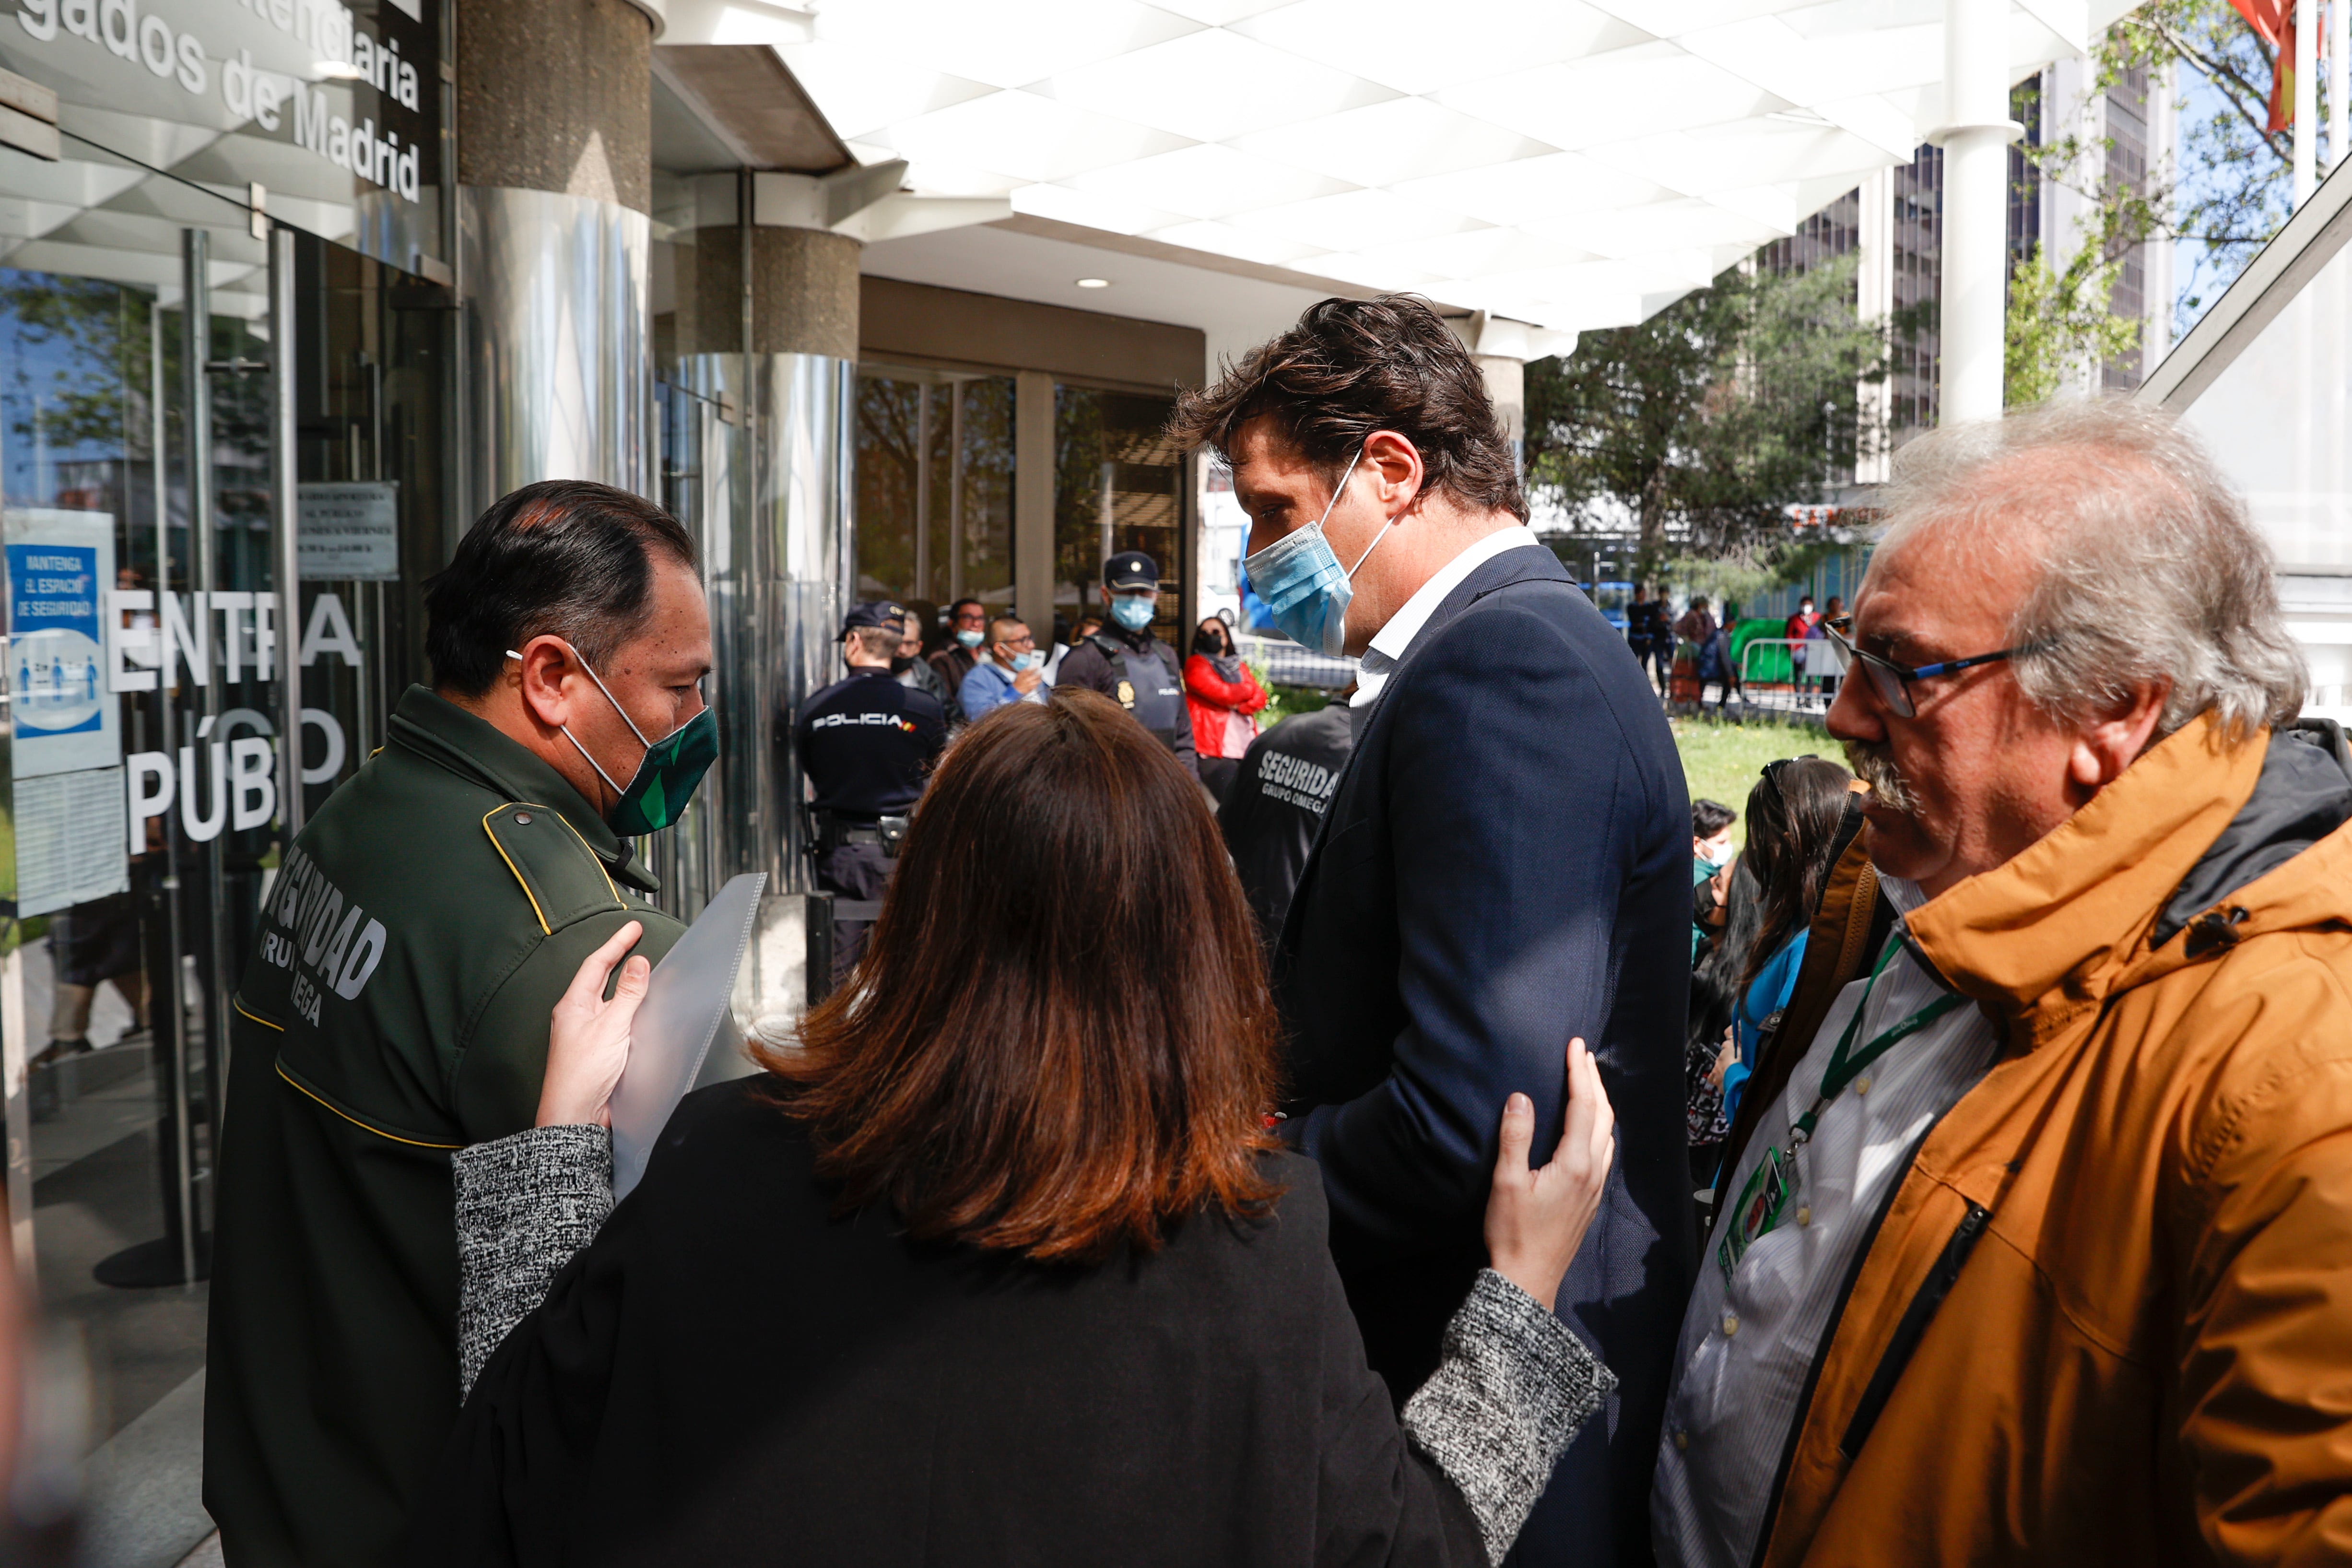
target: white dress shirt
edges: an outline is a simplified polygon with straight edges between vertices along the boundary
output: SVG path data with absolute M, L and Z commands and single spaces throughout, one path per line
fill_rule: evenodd
M 1418 589 L 1374 637 L 1360 660 L 1356 692 L 1349 706 L 1360 708 L 1371 704 L 1431 616 L 1454 589 L 1477 567 L 1505 551 L 1524 546 L 1544 548 L 1533 531 L 1523 524 L 1496 531 L 1472 542 Z
M 1842 989 L 1777 1103 L 1766 1109 L 1735 1171 L 1717 1187 L 1726 1212 L 1710 1240 L 1685 1318 L 1664 1418 L 1651 1505 L 1657 1561 L 1670 1568 L 1748 1568 L 1809 1373 L 1859 1250 L 1916 1142 L 1983 1076 L 1996 1051 L 1993 1026 L 1975 1005 L 1956 1007 L 1868 1066 L 1820 1114 L 1814 1136 L 1796 1153 L 1797 1181 L 1776 1226 L 1752 1241 L 1727 1281 L 1718 1257 L 1747 1183 L 1771 1149 L 1789 1154 L 1790 1127 L 1814 1103 L 1840 1037 L 1868 992 L 1855 1049 L 1947 994 L 1906 947 L 1873 985 L 1862 977 Z M 1900 914 L 1916 910 L 1926 900 L 1914 884 L 1885 878 L 1879 884 Z

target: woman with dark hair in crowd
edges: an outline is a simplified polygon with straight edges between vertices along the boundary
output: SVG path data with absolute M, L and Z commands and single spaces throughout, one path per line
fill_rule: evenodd
M 1841 765 L 1810 754 L 1767 763 L 1748 797 L 1746 818 L 1748 837 L 1741 861 L 1752 870 L 1758 889 L 1757 930 L 1737 980 L 1731 1028 L 1721 1059 L 1726 1120 L 1737 1115 L 1739 1095 L 1763 1033 L 1774 1026 L 1792 991 L 1804 956 L 1808 929 L 1832 866 L 1853 775 Z
M 1270 695 L 1241 658 L 1230 628 L 1213 615 L 1200 622 L 1183 673 L 1186 700 L 1193 730 L 1200 778 L 1221 806 L 1226 798 L 1242 758 L 1259 731 L 1255 716 L 1268 705 Z
M 1726 1037 L 1732 1027 L 1742 982 L 1762 923 L 1762 892 L 1748 856 L 1738 855 L 1713 877 L 1722 920 L 1694 970 L 1686 1038 L 1686 1127 L 1694 1181 L 1703 1189 L 1713 1181 L 1730 1127 L 1723 1080 L 1730 1062 L 1725 1049 Z
M 1535 1110 L 1521 1094 L 1506 1108 L 1485 1233 L 1492 1261 L 1447 1331 L 1444 1363 L 1398 1417 L 1363 1349 L 1331 1260 L 1317 1168 L 1279 1149 L 1264 1119 L 1275 1094 L 1274 1016 L 1243 896 L 1199 790 L 1165 748 L 1108 700 L 1082 689 L 976 724 L 947 754 L 914 821 L 867 952 L 845 985 L 807 1016 L 796 1048 L 756 1047 L 763 1073 L 688 1096 L 669 1121 L 642 1183 L 610 1216 L 610 1142 L 602 1122 L 646 972 L 632 958 L 604 1001 L 626 932 L 590 960 L 554 1016 L 539 1128 L 457 1154 L 466 1365 L 496 1344 L 418 1515 L 417 1563 L 1055 1563 L 1276 1564 L 1500 1562 L 1564 1448 L 1614 1382 L 1551 1311 L 1552 1297 L 1596 1207 L 1614 1144 L 1593 1059 L 1572 1041 L 1565 1136 L 1550 1165 L 1528 1170 Z

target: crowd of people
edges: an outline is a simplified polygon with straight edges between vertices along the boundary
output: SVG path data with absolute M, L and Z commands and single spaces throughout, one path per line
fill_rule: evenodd
M 1844 615 L 1843 598 L 1831 595 L 1821 610 L 1808 593 L 1784 621 L 1742 622 L 1741 605 L 1727 598 L 1717 610 L 1707 595 L 1692 594 L 1679 617 L 1674 615 L 1667 584 L 1633 584 L 1625 632 L 1628 647 L 1663 700 L 1703 708 L 1711 688 L 1718 712 L 1727 711 L 1733 703 L 1747 704 L 1749 679 L 1785 686 L 1797 710 L 1827 711 L 1846 667 L 1845 654 L 1827 628 Z M 1785 673 L 1768 663 L 1771 677 L 1759 675 L 1748 651 L 1752 643 L 1775 650 Z
M 678 938 L 635 842 L 675 819 L 711 757 L 709 626 L 688 535 L 651 503 L 591 484 L 533 485 L 490 508 L 427 596 L 435 682 L 403 698 L 390 744 L 315 814 L 289 852 L 242 990 L 218 1192 L 205 1492 L 229 1566 L 717 1562 L 1628 1564 L 2287 1563 L 2352 1555 L 2352 757 L 2333 726 L 2298 720 L 2306 679 L 2245 509 L 2189 438 L 2143 407 L 2088 402 L 1937 433 L 1906 447 L 1852 616 L 1832 603 L 1802 647 L 1834 649 L 1823 756 L 1774 761 L 1737 806 L 1690 798 L 1656 687 L 1657 637 L 1721 641 L 1704 600 L 1675 622 L 1645 588 L 1621 636 L 1531 531 L 1517 463 L 1475 362 L 1422 300 L 1328 300 L 1179 405 L 1171 437 L 1219 454 L 1251 519 L 1250 583 L 1284 634 L 1359 663 L 1330 705 L 1260 730 L 1269 696 L 1213 617 L 1181 658 L 1159 635 L 1158 563 L 1129 551 L 1104 563 L 1100 620 L 1054 638 L 976 601 L 930 628 L 893 602 L 856 605 L 840 627 L 845 675 L 792 716 L 816 878 L 859 928 L 793 1037 L 752 1042 L 753 1074 L 688 1095 L 617 1205 L 610 1112 L 651 968 Z

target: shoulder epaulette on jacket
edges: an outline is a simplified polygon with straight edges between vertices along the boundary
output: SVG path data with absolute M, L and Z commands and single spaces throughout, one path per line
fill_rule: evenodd
M 493 847 L 518 880 L 544 932 L 549 934 L 591 914 L 633 908 L 619 893 L 604 866 L 576 829 L 553 809 L 529 803 L 509 802 L 486 814 L 481 821 Z

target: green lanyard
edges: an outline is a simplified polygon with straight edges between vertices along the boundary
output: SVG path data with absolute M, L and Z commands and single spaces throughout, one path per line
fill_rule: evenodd
M 1947 994 L 1871 1039 L 1858 1053 L 1852 1049 L 1877 981 L 1903 946 L 1899 939 L 1891 940 L 1870 977 L 1864 992 L 1841 1037 L 1822 1078 L 1819 1099 L 1796 1122 L 1790 1132 L 1792 1150 L 1811 1141 L 1819 1115 L 1861 1072 L 1895 1046 L 1963 1005 L 1966 999 L 1958 994 Z

